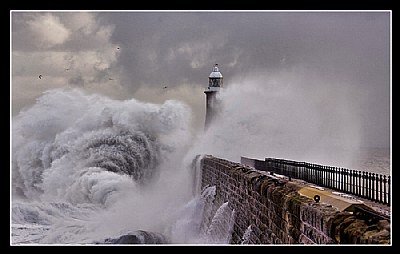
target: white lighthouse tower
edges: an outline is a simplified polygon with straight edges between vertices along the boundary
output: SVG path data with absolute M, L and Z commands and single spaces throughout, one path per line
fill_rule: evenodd
M 216 117 L 219 106 L 218 99 L 216 95 L 219 92 L 223 85 L 223 76 L 221 72 L 219 71 L 218 64 L 215 64 L 209 76 L 209 82 L 208 87 L 204 92 L 206 95 L 206 112 L 205 125 L 205 129 L 207 129 L 210 124 L 213 120 Z

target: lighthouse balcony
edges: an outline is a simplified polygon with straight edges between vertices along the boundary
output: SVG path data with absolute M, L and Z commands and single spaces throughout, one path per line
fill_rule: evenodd
M 220 91 L 220 87 L 208 87 L 205 91 L 205 92 L 209 92 L 207 91 L 211 92 L 215 91 L 216 92 Z

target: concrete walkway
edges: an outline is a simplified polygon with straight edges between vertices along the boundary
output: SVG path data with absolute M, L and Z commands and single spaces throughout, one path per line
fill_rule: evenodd
M 304 187 L 300 188 L 298 192 L 302 195 L 308 197 L 313 200 L 315 200 L 314 198 L 317 194 L 319 197 L 319 202 L 329 204 L 337 208 L 341 211 L 354 211 L 354 207 L 363 207 L 366 209 L 372 209 L 377 212 L 386 216 L 391 216 L 391 207 L 386 205 L 375 202 L 365 199 L 351 195 L 343 193 L 326 188 L 318 186 L 296 179 L 296 181 L 301 181 Z
M 365 203 L 360 200 L 355 199 L 350 196 L 348 197 L 340 195 L 338 195 L 329 190 L 327 190 L 318 186 L 307 186 L 302 188 L 298 191 L 301 195 L 309 197 L 309 198 L 314 199 L 314 197 L 318 197 L 319 199 L 318 203 L 319 202 L 329 204 L 337 208 L 341 211 L 347 210 L 354 204 L 362 205 Z

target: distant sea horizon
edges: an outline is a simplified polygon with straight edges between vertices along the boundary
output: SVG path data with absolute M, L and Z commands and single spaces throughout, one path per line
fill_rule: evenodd
M 352 169 L 354 169 L 374 173 L 382 174 L 387 175 L 391 175 L 390 162 L 390 147 L 362 147 L 360 151 L 359 155 Z

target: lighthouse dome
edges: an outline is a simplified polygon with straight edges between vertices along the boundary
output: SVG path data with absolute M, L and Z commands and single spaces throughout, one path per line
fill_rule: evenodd
M 218 64 L 215 64 L 212 71 L 209 76 L 209 78 L 223 78 L 223 76 L 219 70 L 218 68 Z

